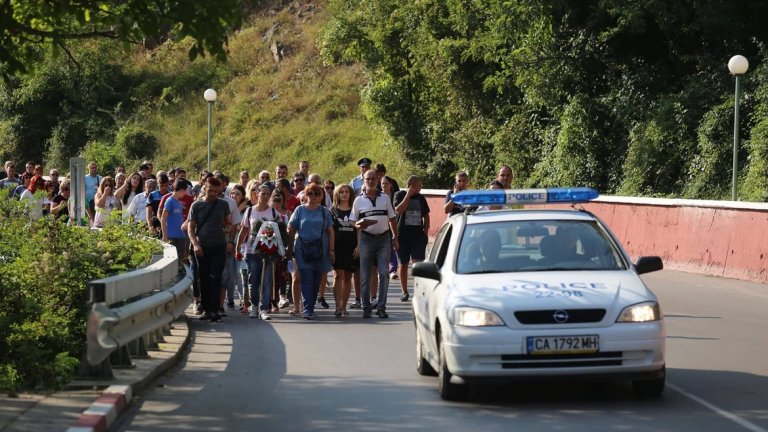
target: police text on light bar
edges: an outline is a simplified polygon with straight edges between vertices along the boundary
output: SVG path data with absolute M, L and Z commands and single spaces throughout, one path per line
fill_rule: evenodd
M 599 193 L 594 189 L 583 187 L 574 187 L 570 188 L 515 189 L 502 190 L 498 189 L 492 190 L 469 190 L 460 192 L 452 196 L 452 201 L 457 204 L 468 206 L 492 205 L 536 204 L 559 203 L 576 203 L 587 202 L 598 197 Z

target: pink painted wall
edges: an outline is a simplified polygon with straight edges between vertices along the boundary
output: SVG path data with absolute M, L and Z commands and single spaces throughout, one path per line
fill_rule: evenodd
M 768 282 L 768 204 L 754 203 L 613 197 L 602 197 L 595 201 L 582 206 L 600 217 L 617 236 L 633 259 L 643 255 L 657 255 L 662 257 L 666 268 L 723 277 L 754 281 L 764 283 Z M 446 191 L 425 190 L 430 207 L 431 225 L 431 236 L 435 234 L 446 218 L 442 208 Z M 569 206 L 549 206 L 553 208 L 569 208 Z

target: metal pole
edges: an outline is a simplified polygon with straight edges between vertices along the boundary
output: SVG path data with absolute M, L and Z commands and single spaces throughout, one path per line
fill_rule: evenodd
M 733 155 L 732 189 L 732 200 L 737 201 L 737 189 L 738 167 L 738 157 L 739 135 L 739 103 L 740 81 L 740 75 L 735 75 L 736 80 L 735 89 L 735 98 L 734 121 Z
M 208 101 L 208 151 L 207 168 L 208 172 L 211 172 L 211 126 L 212 110 L 212 106 L 213 102 Z M 737 84 L 738 82 L 738 76 L 737 78 Z M 738 89 L 738 83 L 737 86 Z

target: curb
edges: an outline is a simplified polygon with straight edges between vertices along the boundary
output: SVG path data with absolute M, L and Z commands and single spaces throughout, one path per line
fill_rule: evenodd
M 74 426 L 67 428 L 67 432 L 107 432 L 119 417 L 128 410 L 134 394 L 137 394 L 162 374 L 179 363 L 183 352 L 187 350 L 190 341 L 189 322 L 185 315 L 183 323 L 186 327 L 186 334 L 182 343 L 177 345 L 178 348 L 174 354 L 162 360 L 155 360 L 158 364 L 153 366 L 146 374 L 133 380 L 130 384 L 109 386 L 78 418 Z

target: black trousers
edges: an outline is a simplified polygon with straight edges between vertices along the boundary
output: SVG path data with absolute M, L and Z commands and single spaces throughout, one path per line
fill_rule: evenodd
M 218 312 L 220 305 L 220 295 L 222 287 L 222 283 L 223 271 L 225 266 L 226 250 L 226 244 L 219 246 L 203 246 L 203 256 L 201 257 L 194 255 L 197 262 L 197 268 L 196 277 L 198 281 L 200 292 L 201 302 L 204 312 L 214 314 Z

